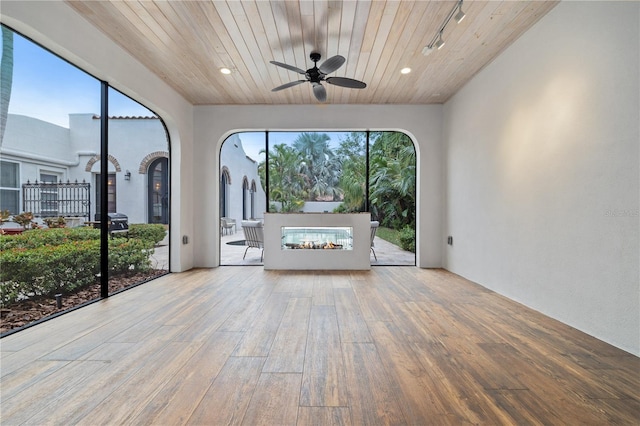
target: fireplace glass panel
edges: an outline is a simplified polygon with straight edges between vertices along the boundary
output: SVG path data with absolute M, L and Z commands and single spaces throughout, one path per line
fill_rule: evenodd
M 282 250 L 318 249 L 331 250 L 353 250 L 353 227 L 281 227 L 282 237 Z

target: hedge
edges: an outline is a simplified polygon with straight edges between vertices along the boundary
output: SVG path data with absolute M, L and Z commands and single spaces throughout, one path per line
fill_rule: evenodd
M 163 240 L 167 232 L 164 225 L 158 224 L 130 224 L 129 227 L 128 238 L 139 239 L 151 242 L 152 247 L 156 245 Z M 126 237 L 126 234 L 117 234 L 118 237 Z
M 63 292 L 67 293 L 95 282 L 100 264 L 100 246 L 99 241 L 76 241 L 54 246 L 43 246 L 35 248 L 19 248 L 3 251 L 0 255 L 0 262 L 3 266 L 0 270 L 0 288 L 2 295 L 2 305 L 13 302 L 22 297 L 52 295 Z
M 75 241 L 99 240 L 100 236 L 100 230 L 86 227 L 80 228 L 65 228 L 43 229 L 27 230 L 18 235 L 6 235 L 0 236 L 0 249 L 2 251 L 14 248 L 35 248 L 47 245 L 59 245 Z
M 400 232 L 399 240 L 401 248 L 405 250 L 414 253 L 416 252 L 415 242 L 416 244 L 415 230 L 413 227 L 406 225 Z
M 0 305 L 6 305 L 31 296 L 53 296 L 57 293 L 69 294 L 78 289 L 96 282 L 96 276 L 100 271 L 100 239 L 77 240 L 61 238 L 62 244 L 41 244 L 36 247 L 31 247 L 35 240 L 45 241 L 53 236 L 52 232 L 57 230 L 31 231 L 34 235 L 27 238 L 18 238 L 22 236 L 3 237 L 3 239 L 17 238 L 16 245 L 22 245 L 26 247 L 3 248 L 0 254 Z M 108 259 L 110 276 L 148 271 L 151 266 L 149 257 L 153 252 L 149 247 L 149 242 L 137 239 L 114 239 L 109 241 L 109 254 Z M 68 234 L 81 237 L 85 235 L 81 232 Z M 10 244 L 4 241 L 5 247 Z

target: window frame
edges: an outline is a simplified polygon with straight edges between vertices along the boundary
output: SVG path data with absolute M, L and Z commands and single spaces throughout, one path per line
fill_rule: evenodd
M 3 182 L 0 176 L 0 193 L 5 193 L 9 192 L 17 194 L 16 205 L 17 211 L 13 212 L 8 209 L 4 208 L 7 206 L 1 206 L 3 210 L 8 210 L 10 211 L 11 214 L 17 214 L 21 212 L 22 208 L 21 186 L 20 182 L 22 173 L 22 166 L 21 162 L 6 159 L 2 159 L 0 162 L 0 168 L 7 167 L 2 163 L 7 163 L 11 164 L 16 165 L 15 171 L 16 183 L 16 187 L 6 186 L 2 186 Z

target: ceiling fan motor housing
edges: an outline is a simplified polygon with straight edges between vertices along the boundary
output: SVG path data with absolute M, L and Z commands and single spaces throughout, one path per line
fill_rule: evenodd
M 319 70 L 317 66 L 317 62 L 321 59 L 321 54 L 317 52 L 313 52 L 310 54 L 310 58 L 314 63 L 314 67 L 307 70 L 306 75 L 311 83 L 320 83 L 325 75 Z

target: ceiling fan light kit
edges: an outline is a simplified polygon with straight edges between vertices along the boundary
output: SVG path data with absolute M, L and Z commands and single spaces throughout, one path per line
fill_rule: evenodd
M 307 80 L 298 80 L 287 83 L 272 89 L 272 93 L 307 82 L 312 83 L 314 95 L 318 101 L 325 102 L 327 97 L 326 90 L 322 83 L 323 82 L 341 87 L 357 89 L 362 89 L 366 87 L 366 83 L 357 80 L 344 77 L 327 77 L 327 75 L 335 71 L 345 63 L 346 59 L 340 55 L 336 55 L 327 59 L 318 68 L 317 63 L 321 58 L 320 52 L 312 52 L 309 57 L 314 63 L 313 67 L 305 71 L 297 67 L 276 61 L 270 61 L 271 64 L 278 66 L 305 76 Z

